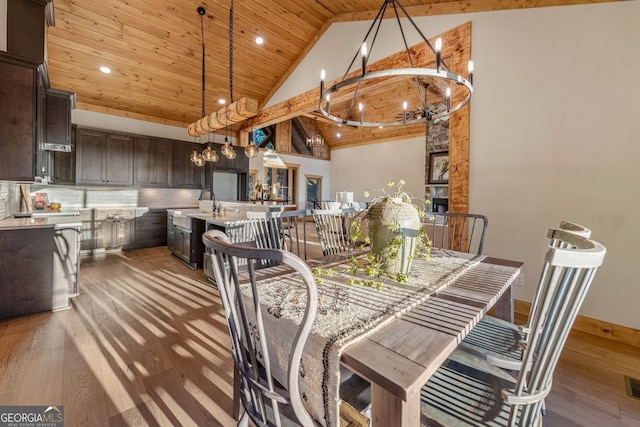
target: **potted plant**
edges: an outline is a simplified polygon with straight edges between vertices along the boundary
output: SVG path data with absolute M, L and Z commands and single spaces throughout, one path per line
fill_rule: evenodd
M 406 282 L 406 277 L 411 265 L 411 261 L 417 256 L 428 257 L 429 251 L 429 241 L 425 237 L 422 225 L 422 219 L 425 214 L 424 203 L 419 206 L 414 202 L 414 198 L 403 189 L 406 181 L 400 180 L 397 184 L 393 181 L 386 184 L 389 189 L 396 188 L 392 194 L 386 189 L 378 190 L 381 194 L 373 198 L 369 208 L 356 214 L 351 222 L 350 229 L 351 238 L 355 241 L 370 245 L 370 251 L 366 268 L 367 275 L 379 277 L 385 275 L 400 282 Z M 370 197 L 369 192 L 365 190 L 364 197 Z

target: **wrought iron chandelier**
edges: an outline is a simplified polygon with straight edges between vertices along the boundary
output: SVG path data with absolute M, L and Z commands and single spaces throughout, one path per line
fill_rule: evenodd
M 346 71 L 341 79 L 329 85 L 325 84 L 326 70 L 321 70 L 319 111 L 327 118 L 337 123 L 360 127 L 381 127 L 411 125 L 441 119 L 460 109 L 470 101 L 473 91 L 473 62 L 469 61 L 467 78 L 453 72 L 442 59 L 442 39 L 437 39 L 433 47 L 398 0 L 384 0 L 380 9 Z M 392 11 L 395 17 L 406 53 L 408 67 L 377 69 L 367 63 L 381 29 L 381 25 L 385 14 Z M 435 57 L 435 68 L 421 68 L 414 65 L 420 52 L 408 46 L 399 11 L 402 13 Z M 395 107 L 382 109 L 373 107 L 367 112 L 367 103 L 380 98 L 370 93 L 394 83 L 403 84 L 403 90 L 395 91 L 403 97 L 397 100 L 388 99 L 388 94 L 384 96 L 387 106 L 396 102 Z M 361 70 L 351 68 L 357 63 L 358 55 L 361 59 Z M 430 97 L 427 101 L 427 90 L 420 91 L 428 86 Z M 341 90 L 350 97 L 340 96 Z M 452 99 L 461 100 L 452 105 Z
M 317 117 L 314 121 L 315 126 L 314 133 L 314 134 L 307 138 L 306 144 L 310 147 L 319 146 L 323 145 L 324 143 L 324 139 L 319 131 L 317 124 Z

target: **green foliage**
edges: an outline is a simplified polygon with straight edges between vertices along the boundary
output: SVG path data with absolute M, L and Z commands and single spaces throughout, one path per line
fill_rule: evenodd
M 344 272 L 355 277 L 350 277 L 347 281 L 349 285 L 357 285 L 371 287 L 379 289 L 383 286 L 382 278 L 393 280 L 399 283 L 408 283 L 408 278 L 406 274 L 387 274 L 384 270 L 384 259 L 396 259 L 405 239 L 398 224 L 389 224 L 389 231 L 392 236 L 387 246 L 378 254 L 368 253 L 363 263 L 353 256 L 350 257 L 348 266 Z M 413 205 L 421 219 L 426 215 L 425 206 L 430 201 L 425 201 L 422 206 L 415 204 L 412 196 L 404 191 L 405 180 L 399 180 L 397 184 L 392 181 L 387 184 L 388 190 L 396 186 L 396 191 L 391 194 L 385 189 L 376 190 L 383 194 L 373 198 L 372 205 L 378 202 L 396 198 Z M 372 244 L 369 236 L 363 236 L 363 222 L 369 219 L 369 209 L 357 213 L 351 221 L 349 231 L 352 241 L 365 241 L 359 248 L 364 251 L 365 246 Z M 431 243 L 427 238 L 422 227 L 416 240 L 417 251 L 415 257 L 410 257 L 410 261 L 416 258 L 429 260 Z M 315 268 L 314 273 L 319 284 L 323 283 L 321 276 L 329 277 L 336 274 L 334 270 L 330 269 Z M 371 194 L 366 190 L 363 195 L 368 198 Z

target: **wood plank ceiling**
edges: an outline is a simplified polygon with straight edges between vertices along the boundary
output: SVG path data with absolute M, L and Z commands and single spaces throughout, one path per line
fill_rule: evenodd
M 229 0 L 54 0 L 55 26 L 48 29 L 47 50 L 47 64 L 52 87 L 76 92 L 78 108 L 183 127 L 202 117 L 202 56 L 200 18 L 196 9 L 202 5 L 207 12 L 204 18 L 206 85 L 206 113 L 219 109 L 217 99 L 229 99 Z M 334 22 L 373 19 L 384 0 L 260 0 L 234 0 L 233 98 L 252 97 L 264 105 L 286 79 L 328 27 Z M 608 0 L 480 0 L 476 1 L 400 0 L 412 16 L 416 16 L 585 3 Z M 335 133 L 328 124 L 320 123 L 320 128 L 331 149 L 355 143 L 334 138 Z M 381 135 L 377 128 L 360 132 L 357 140 L 372 143 L 389 135 Z M 113 69 L 111 74 L 102 74 L 98 68 L 104 65 Z M 256 36 L 264 37 L 265 43 L 260 46 L 254 42 Z

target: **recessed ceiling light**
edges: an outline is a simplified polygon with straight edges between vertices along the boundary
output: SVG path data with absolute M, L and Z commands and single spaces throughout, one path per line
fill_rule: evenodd
M 111 69 L 109 67 L 105 66 L 102 66 L 98 69 L 103 73 L 107 74 L 111 73 Z
M 218 100 L 218 103 L 222 105 L 226 104 L 226 100 L 221 98 L 221 99 Z
M 342 134 L 338 133 L 335 135 L 339 138 L 342 136 L 340 135 Z
M 263 37 L 257 36 L 255 39 L 255 43 L 259 45 L 261 45 L 265 42 L 264 41 Z

